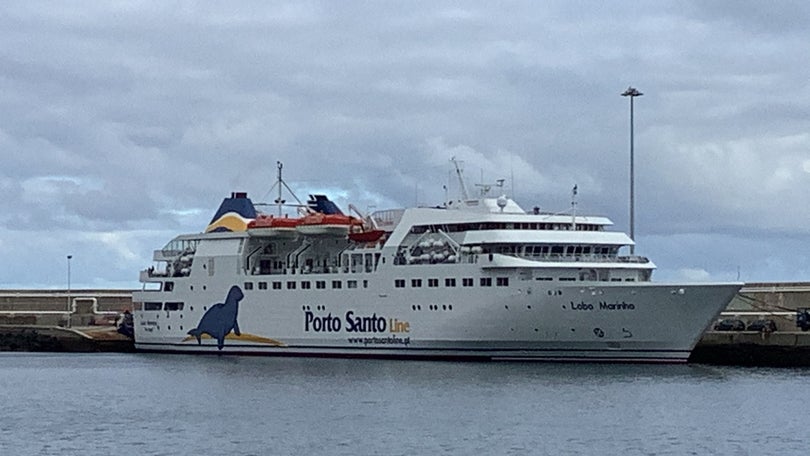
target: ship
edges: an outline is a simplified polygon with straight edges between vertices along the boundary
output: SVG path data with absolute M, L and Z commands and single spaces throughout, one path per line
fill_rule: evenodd
M 571 210 L 560 213 L 524 209 L 504 194 L 503 181 L 481 187 L 479 195 L 469 196 L 460 167 L 454 161 L 460 184 L 460 197 L 432 207 L 379 210 L 365 214 L 353 207 L 355 215 L 346 214 L 326 195 L 312 195 L 304 204 L 299 199 L 294 215 L 282 215 L 282 165 L 278 162 L 279 214 L 267 214 L 243 192 L 235 192 L 223 200 L 204 232 L 177 236 L 153 254 L 154 264 L 139 273 L 143 287 L 133 294 L 135 349 L 153 352 L 364 358 L 685 363 L 701 336 L 740 289 L 742 283 L 656 283 L 651 278 L 656 265 L 645 256 L 622 253 L 635 243 L 626 233 L 612 230 L 610 218 L 577 214 L 574 187 Z

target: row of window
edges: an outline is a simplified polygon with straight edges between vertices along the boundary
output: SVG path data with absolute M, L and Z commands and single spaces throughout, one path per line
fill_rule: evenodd
M 497 277 L 495 281 L 496 286 L 503 287 L 509 287 L 509 277 Z M 484 287 L 490 287 L 493 285 L 493 281 L 491 277 L 481 277 L 479 280 L 479 286 Z M 444 278 L 444 287 L 457 287 L 457 282 L 456 278 Z M 419 278 L 415 278 L 410 281 L 411 288 L 421 288 L 423 285 L 423 279 Z M 427 287 L 432 288 L 439 287 L 439 278 L 427 278 Z M 474 278 L 462 278 L 461 283 L 463 287 L 474 287 Z M 395 279 L 394 284 L 395 288 L 406 288 L 406 279 Z
M 463 223 L 432 225 L 416 225 L 411 228 L 410 232 L 416 234 L 421 234 L 427 232 L 460 232 L 484 230 L 558 230 L 569 231 L 573 229 L 571 223 L 528 223 L 488 222 L 481 223 Z M 603 226 L 595 224 L 588 224 L 576 223 L 575 231 L 603 231 Z
M 167 302 L 163 303 L 159 302 L 143 302 L 143 311 L 158 311 L 162 310 L 171 311 L 182 311 L 184 308 L 184 302 Z
M 256 284 L 259 290 L 268 290 L 268 285 L 275 290 L 280 290 L 284 288 L 288 290 L 294 290 L 300 287 L 300 289 L 312 289 L 313 285 L 312 281 L 299 281 L 301 282 L 291 281 L 286 281 L 286 283 L 279 281 L 267 282 L 261 281 Z M 368 288 L 368 280 L 363 280 L 360 282 L 356 280 L 346 280 L 346 288 L 352 289 L 357 288 L 361 283 L 363 288 Z M 323 280 L 314 281 L 314 289 L 327 289 L 327 281 Z M 343 289 L 343 281 L 339 280 L 331 280 L 331 289 Z M 254 290 L 254 282 L 244 282 L 244 290 Z

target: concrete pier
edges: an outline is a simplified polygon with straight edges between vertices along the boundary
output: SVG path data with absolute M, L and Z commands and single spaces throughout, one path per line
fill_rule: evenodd
M 73 290 L 69 293 L 65 290 L 0 290 L 0 351 L 64 351 L 68 352 L 117 351 L 134 351 L 132 339 L 118 333 L 115 326 L 116 318 L 126 310 L 132 310 L 132 290 Z
M 775 326 L 776 331 L 718 331 L 711 327 L 706 332 L 690 357 L 690 362 L 714 364 L 758 366 L 810 366 L 810 332 L 801 331 L 796 324 L 797 309 L 810 308 L 810 282 L 790 282 L 788 283 L 749 283 L 744 286 L 717 321 L 725 319 L 742 322 L 746 327 L 757 320 L 772 320 Z
M 132 310 L 132 290 L 59 290 L 0 290 L 0 351 L 15 350 L 42 351 L 133 351 L 132 340 L 116 332 L 115 319 L 125 310 Z M 718 320 L 726 319 L 739 320 L 745 327 L 757 320 L 772 320 L 777 330 L 770 332 L 741 330 L 737 331 L 715 331 L 712 325 L 704 335 L 690 358 L 690 362 L 716 364 L 772 366 L 810 366 L 810 331 L 804 332 L 796 327 L 796 309 L 810 308 L 810 282 L 795 283 L 746 283 Z

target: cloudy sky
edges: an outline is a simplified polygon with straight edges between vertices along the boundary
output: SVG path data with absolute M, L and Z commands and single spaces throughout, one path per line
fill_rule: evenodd
M 441 202 L 453 155 L 463 161 L 469 183 L 508 178 L 507 188 L 524 207 L 566 211 L 574 183 L 579 187 L 579 211 L 611 217 L 617 230 L 628 230 L 629 158 L 629 100 L 619 95 L 631 84 L 645 94 L 635 100 L 636 188 L 636 252 L 650 257 L 658 265 L 655 280 L 810 281 L 810 47 L 810 5 L 806 2 L 714 1 L 676 2 L 412 2 L 207 2 L 179 1 L 41 2 L 26 0 L 0 3 L 0 288 L 65 288 L 69 253 L 73 287 L 137 288 L 138 271 L 150 265 L 152 252 L 178 233 L 202 231 L 223 197 L 233 190 L 247 190 L 256 200 L 268 200 L 278 161 L 284 162 L 285 179 L 300 195 L 325 190 L 343 206 L 388 208 Z

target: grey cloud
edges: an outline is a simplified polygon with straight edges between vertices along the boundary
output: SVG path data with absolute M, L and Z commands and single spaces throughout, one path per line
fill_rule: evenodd
M 261 198 L 271 186 L 279 159 L 300 197 L 317 188 L 330 189 L 358 207 L 440 202 L 448 175 L 450 154 L 465 155 L 469 181 L 514 175 L 521 205 L 565 210 L 572 184 L 580 185 L 580 209 L 612 217 L 620 229 L 627 229 L 628 157 L 628 104 L 619 94 L 631 83 L 646 93 L 636 103 L 636 127 L 639 248 L 660 264 L 662 276 L 677 277 L 677 271 L 706 268 L 712 277 L 729 273 L 719 260 L 700 262 L 679 253 L 684 235 L 707 240 L 692 245 L 717 258 L 748 247 L 751 238 L 773 247 L 773 264 L 797 263 L 793 238 L 804 236 L 810 211 L 802 210 L 810 174 L 801 168 L 810 106 L 806 63 L 799 57 L 809 37 L 802 23 L 808 8 L 796 3 L 770 5 L 748 2 L 641 3 L 509 2 L 434 3 L 276 2 L 52 5 L 6 2 L 0 20 L 0 188 L 10 196 L 3 201 L 2 239 L 0 255 L 21 255 L 22 230 L 52 230 L 61 241 L 48 246 L 56 250 L 76 246 L 78 256 L 93 254 L 87 234 L 111 249 L 116 238 L 138 246 L 141 257 L 125 270 L 98 266 L 86 282 L 131 282 L 164 240 L 155 234 L 202 230 L 219 201 L 232 190 L 247 190 Z M 39 282 L 5 271 L 0 283 Z M 780 278 L 791 279 L 808 267 L 779 268 Z M 715 235 L 729 248 L 711 250 Z

